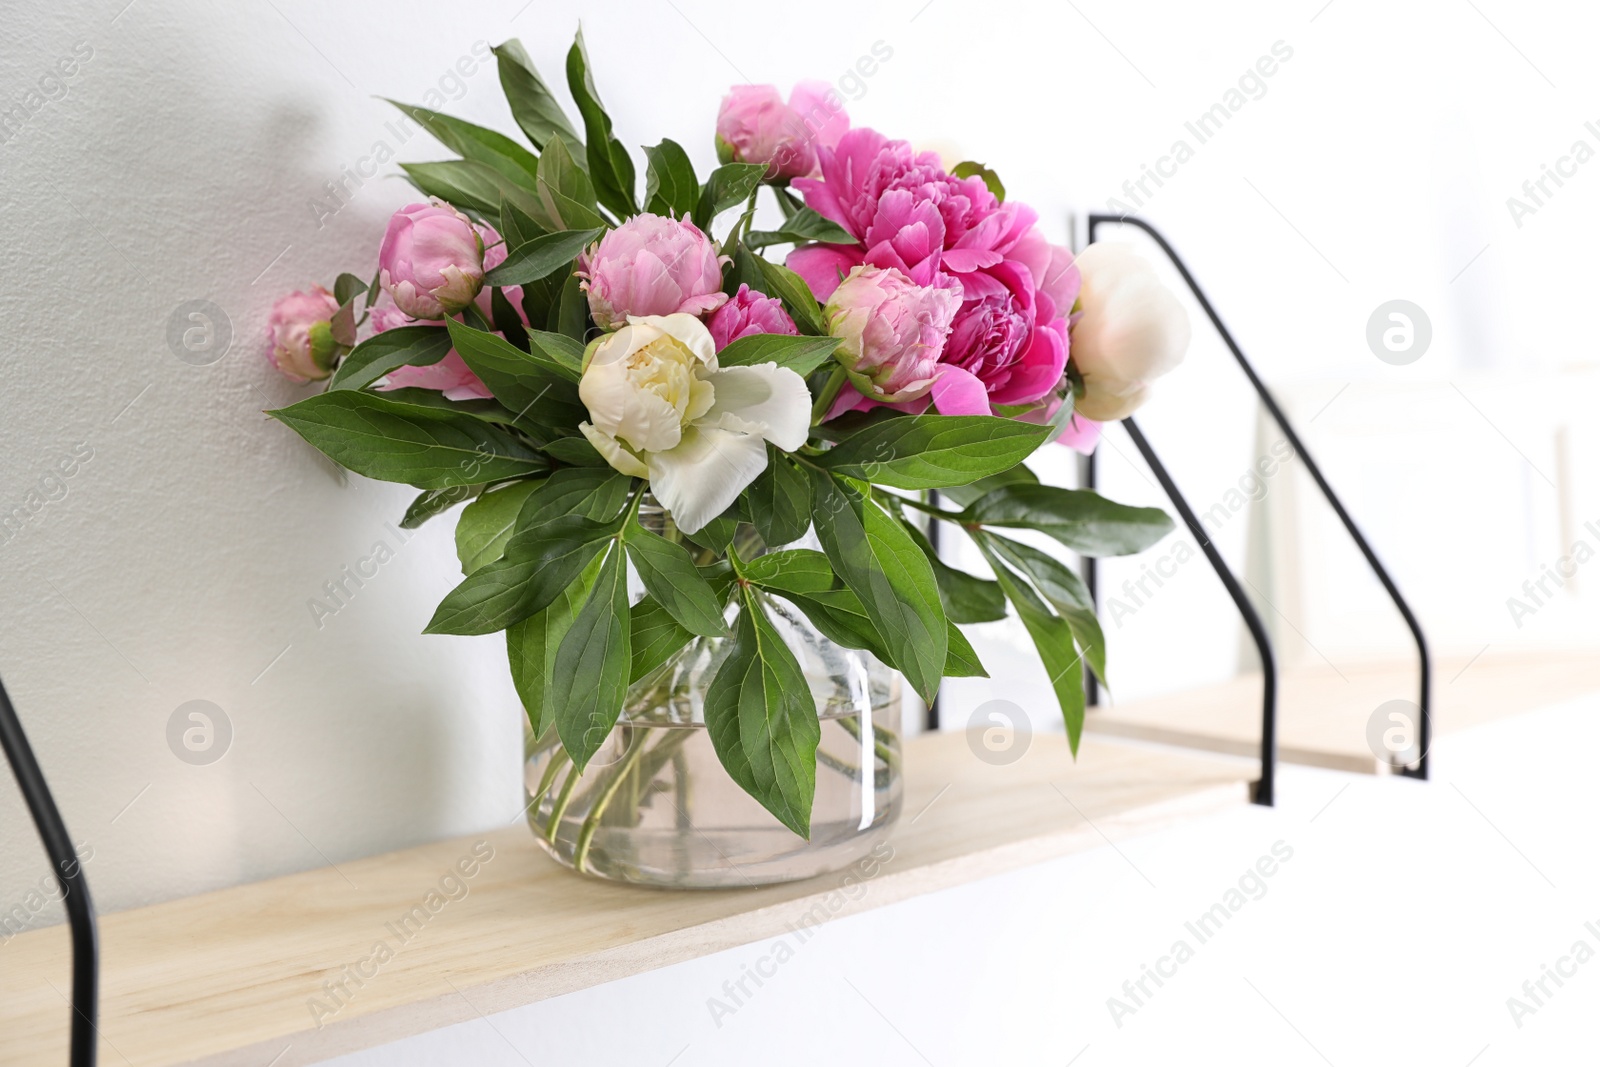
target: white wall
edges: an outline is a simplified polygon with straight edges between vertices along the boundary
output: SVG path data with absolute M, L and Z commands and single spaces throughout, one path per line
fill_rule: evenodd
M 367 180 L 322 227 L 309 203 L 383 140 L 408 160 L 436 154 L 420 137 L 398 146 L 380 95 L 417 101 L 442 82 L 457 114 L 512 130 L 492 69 L 452 74 L 475 43 L 520 35 L 552 80 L 581 13 L 600 85 L 627 143 L 674 137 L 708 170 L 715 103 L 731 82 L 839 78 L 880 40 L 894 52 L 848 105 L 856 121 L 989 162 L 1064 240 L 1068 211 L 1102 206 L 1281 39 L 1294 55 L 1146 206 L 1182 249 L 1271 381 L 1398 386 L 1476 375 L 1472 396 L 1491 425 L 1478 425 L 1473 447 L 1538 452 L 1546 425 L 1505 412 L 1501 384 L 1595 358 L 1594 338 L 1576 319 L 1592 304 L 1599 163 L 1584 169 L 1518 229 L 1503 201 L 1584 132 L 1594 14 L 1570 5 L 1330 3 L 1000 4 L 819 2 L 781 10 L 688 0 L 664 4 L 439 4 L 102 0 L 91 5 L 25 5 L 8 12 L 0 100 L 18 100 L 81 41 L 94 55 L 1 149 L 0 314 L 8 324 L 0 358 L 0 514 L 23 505 L 41 477 L 78 444 L 94 453 L 0 554 L 0 664 L 75 836 L 95 849 L 89 875 L 102 907 L 118 909 L 492 825 L 517 811 L 519 719 L 496 640 L 419 636 L 433 604 L 455 577 L 444 527 L 423 530 L 320 630 L 306 601 L 393 532 L 408 491 L 340 476 L 262 411 L 302 395 L 262 363 L 259 338 L 273 297 L 348 268 L 367 274 L 386 213 L 410 198 L 398 180 Z M 1213 501 L 1248 463 L 1255 419 L 1216 343 L 1205 337 L 1144 420 L 1197 501 Z M 1192 684 L 1236 669 L 1237 631 L 1212 624 L 1226 606 L 1197 563 L 1144 630 L 1112 651 L 1125 692 Z M 1375 532 L 1446 520 L 1466 539 L 1483 510 L 1550 513 L 1554 492 L 1502 451 L 1518 480 L 1482 479 L 1452 515 L 1381 484 L 1403 485 L 1457 459 L 1417 450 L 1361 467 L 1351 503 L 1390 510 Z M 1434 350 L 1410 368 L 1379 364 L 1361 339 L 1372 308 L 1399 295 L 1425 306 L 1434 321 Z M 167 747 L 168 717 L 196 698 L 221 706 L 235 730 L 227 756 L 208 767 L 184 764 Z M 46 870 L 14 791 L 0 785 L 0 908 L 19 900 Z M 175 307 L 200 298 L 224 309 L 234 342 L 213 365 L 181 362 L 165 336 Z M 1458 559 L 1406 552 L 1407 587 L 1472 586 Z M 1126 499 L 1156 499 L 1140 475 L 1107 456 L 1109 484 Z

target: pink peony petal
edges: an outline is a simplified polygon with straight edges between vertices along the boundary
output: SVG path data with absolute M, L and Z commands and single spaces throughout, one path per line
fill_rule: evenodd
M 1029 346 L 1012 370 L 1009 380 L 989 397 L 994 404 L 1015 405 L 1036 402 L 1059 384 L 1067 362 L 1067 348 L 1064 319 L 1035 329 Z
M 841 276 L 863 262 L 861 249 L 831 245 L 811 245 L 795 249 L 787 258 L 786 265 L 804 280 L 818 300 L 824 302 L 831 296 L 841 280 Z
M 990 402 L 988 393 L 982 381 L 968 371 L 946 363 L 940 367 L 930 393 L 933 402 L 941 415 L 990 415 Z
M 1102 424 L 1084 417 L 1075 413 L 1069 420 L 1066 427 L 1057 439 L 1057 443 L 1069 447 L 1083 455 L 1092 453 L 1100 437 Z

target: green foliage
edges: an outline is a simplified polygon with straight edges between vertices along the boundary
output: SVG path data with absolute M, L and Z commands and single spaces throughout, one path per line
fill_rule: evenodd
M 845 439 L 816 459 L 819 465 L 840 474 L 898 488 L 914 490 L 966 485 L 974 480 L 1003 473 L 1029 455 L 1045 440 L 1048 431 L 1040 426 L 992 416 L 919 415 L 880 421 Z
M 268 412 L 342 466 L 373 479 L 406 483 L 421 489 L 439 489 L 524 477 L 548 470 L 548 460 L 514 433 L 473 416 L 398 402 L 353 389 L 318 394 L 286 408 Z

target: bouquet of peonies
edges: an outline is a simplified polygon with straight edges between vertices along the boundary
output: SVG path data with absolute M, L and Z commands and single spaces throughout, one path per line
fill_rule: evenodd
M 795 833 L 808 834 L 816 770 L 818 714 L 799 665 L 767 614 L 771 597 L 787 600 L 830 640 L 875 654 L 931 701 L 943 677 L 986 675 L 958 625 L 998 620 L 1015 608 L 1048 670 L 1075 751 L 1084 716 L 1083 664 L 1104 677 L 1104 643 L 1089 596 L 1068 565 L 1005 531 L 1038 530 L 1083 556 L 1136 553 L 1172 528 L 1166 514 L 1040 483 L 1023 461 L 1052 440 L 1091 449 L 1101 421 L 1123 418 L 1142 402 L 1150 382 L 1180 361 L 1189 336 L 1184 312 L 1141 260 L 1116 246 L 1095 246 L 1077 258 L 1039 233 L 1035 211 L 1008 199 L 995 173 L 974 162 L 952 166 L 850 121 L 826 85 L 800 85 L 786 103 L 771 86 L 739 86 L 724 100 L 716 129 L 719 166 L 702 179 L 674 141 L 644 148 L 645 190 L 597 95 L 580 33 L 566 60 L 581 136 L 516 39 L 495 48 L 501 82 L 527 143 L 421 107 L 398 106 L 461 158 L 402 167 L 426 199 L 390 218 L 370 284 L 353 275 L 278 300 L 270 320 L 273 365 L 295 381 L 326 380 L 326 391 L 271 413 L 348 470 L 421 489 L 401 523 L 409 529 L 463 501 L 455 537 L 465 578 L 439 605 L 427 633 L 506 634 L 512 674 L 536 737 L 552 729 L 580 771 L 613 729 L 628 691 L 702 636 L 732 643 L 705 696 L 704 717 L 719 758 L 734 779 Z M 946 521 L 974 540 L 994 577 L 970 575 L 940 561 L 915 513 Z M 775 229 L 754 228 L 763 193 L 768 198 Z M 630 567 L 645 595 L 630 597 Z

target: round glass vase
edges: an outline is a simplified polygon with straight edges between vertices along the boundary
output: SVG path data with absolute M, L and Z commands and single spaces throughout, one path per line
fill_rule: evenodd
M 767 613 L 802 666 L 821 725 L 809 841 L 795 834 L 733 781 L 717 757 L 702 712 L 707 687 L 731 648 L 732 638 L 695 638 L 669 661 L 631 687 L 616 727 L 582 773 L 577 773 L 552 729 L 528 741 L 525 781 L 529 795 L 528 821 L 538 843 L 555 859 L 579 873 L 613 881 L 670 888 L 734 888 L 798 880 L 845 867 L 866 856 L 887 834 L 902 805 L 899 676 L 869 654 L 834 644 L 786 601 L 766 596 Z M 644 512 L 643 517 L 660 532 L 660 517 Z

